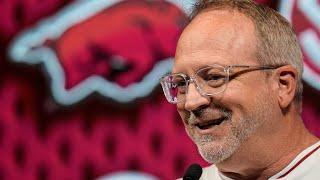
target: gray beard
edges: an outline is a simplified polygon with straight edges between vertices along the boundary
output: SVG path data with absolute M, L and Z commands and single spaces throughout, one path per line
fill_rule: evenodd
M 224 137 L 219 139 L 211 135 L 206 135 L 195 137 L 191 137 L 197 146 L 200 154 L 203 158 L 205 160 L 209 163 L 216 164 L 222 162 L 232 156 L 243 143 L 245 141 L 267 120 L 269 114 L 267 100 L 264 101 L 260 99 L 260 101 L 256 102 L 258 108 L 254 108 L 256 109 L 250 112 L 253 112 L 247 116 L 242 118 L 238 120 L 238 123 L 234 124 L 232 120 L 231 112 L 226 111 L 225 109 L 221 109 L 220 111 L 225 113 L 229 113 L 227 121 L 230 121 L 227 123 L 231 123 L 231 130 L 229 134 Z M 189 119 L 196 118 L 191 115 Z M 218 144 L 217 141 L 221 141 Z
M 255 123 L 250 123 L 246 122 L 249 120 L 242 120 L 243 123 L 242 123 L 236 127 L 237 126 L 232 126 L 231 130 L 231 134 L 230 134 L 222 139 L 219 140 L 224 142 L 223 143 L 218 145 L 215 141 L 217 141 L 217 138 L 216 138 L 211 135 L 207 135 L 194 139 L 196 144 L 197 144 L 198 150 L 200 154 L 207 162 L 215 164 L 222 162 L 232 156 L 245 140 L 247 140 L 254 131 L 258 128 L 259 124 Z

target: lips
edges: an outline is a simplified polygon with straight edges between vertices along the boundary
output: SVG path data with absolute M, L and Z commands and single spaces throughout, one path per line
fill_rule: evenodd
M 196 123 L 195 126 L 202 130 L 210 129 L 211 128 L 219 125 L 224 121 L 228 119 L 227 117 L 222 117 L 220 118 L 211 120 L 203 122 Z

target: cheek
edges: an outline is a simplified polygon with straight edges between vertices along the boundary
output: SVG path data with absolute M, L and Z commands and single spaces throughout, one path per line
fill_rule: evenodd
M 191 114 L 187 111 L 181 110 L 178 109 L 178 112 L 184 125 L 185 129 L 186 132 L 188 136 L 192 139 L 193 139 L 194 133 L 194 129 L 189 126 L 188 123 L 188 119 L 190 115 Z
M 186 126 L 188 123 L 187 124 L 187 120 L 189 117 L 190 112 L 189 114 L 189 112 L 179 108 L 177 108 L 177 110 L 181 118 L 181 120 L 182 120 L 184 125 Z
M 242 86 L 235 87 L 237 86 L 231 86 L 227 88 L 221 101 L 228 108 L 232 111 L 233 119 L 237 119 L 245 115 L 246 114 L 251 112 L 258 108 L 259 104 L 257 101 L 261 101 L 261 96 L 262 96 L 266 95 L 264 93 L 266 92 L 260 91 L 262 87 L 252 86 L 254 87 L 247 86 L 246 88 L 243 84 Z
M 227 88 L 226 91 L 226 97 L 228 97 L 232 98 L 240 104 L 248 104 L 252 103 L 255 99 L 263 94 L 267 93 L 272 88 L 268 86 L 269 82 L 267 82 L 264 76 L 260 76 L 260 74 L 252 74 L 252 76 L 246 76 L 239 80 L 233 80 L 235 81 L 229 83 Z
M 241 107 L 246 107 L 249 105 L 250 101 L 252 98 L 252 93 L 250 93 L 247 91 L 238 87 L 229 87 L 225 92 L 222 99 L 221 98 L 221 103 L 234 112 L 237 109 Z

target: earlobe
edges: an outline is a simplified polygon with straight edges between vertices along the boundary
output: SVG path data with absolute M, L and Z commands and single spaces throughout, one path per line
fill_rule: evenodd
M 294 99 L 295 94 L 297 85 L 297 75 L 298 77 L 297 71 L 296 69 L 289 65 L 287 65 L 277 69 L 278 85 L 278 100 L 279 104 L 282 109 L 286 109 L 291 103 Z

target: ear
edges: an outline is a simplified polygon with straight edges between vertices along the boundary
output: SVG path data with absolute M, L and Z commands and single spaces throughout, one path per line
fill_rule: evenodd
M 298 74 L 296 69 L 290 65 L 286 65 L 281 67 L 280 66 L 277 70 L 277 74 L 278 92 L 278 102 L 279 104 L 282 109 L 286 109 L 290 104 L 293 101 L 295 94 L 297 86 L 297 84 Z

